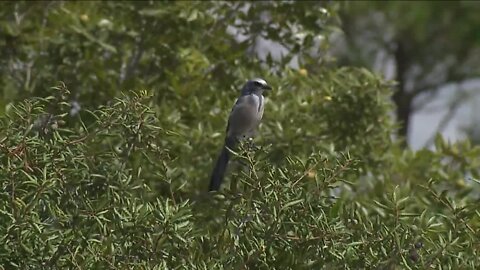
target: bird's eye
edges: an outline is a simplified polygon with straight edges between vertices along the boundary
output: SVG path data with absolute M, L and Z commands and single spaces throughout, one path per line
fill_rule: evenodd
M 261 86 L 259 87 L 263 86 L 263 84 L 257 81 L 256 81 L 253 83 L 257 86 Z

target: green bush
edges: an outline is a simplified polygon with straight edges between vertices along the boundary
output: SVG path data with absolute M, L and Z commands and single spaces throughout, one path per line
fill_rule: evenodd
M 368 268 L 395 269 L 400 268 L 423 269 L 429 268 L 474 269 L 479 266 L 478 241 L 480 216 L 477 210 L 479 184 L 472 178 L 478 178 L 479 150 L 466 144 L 449 145 L 438 138 L 436 152 L 426 150 L 415 152 L 400 149 L 390 142 L 389 135 L 393 128 L 388 118 L 387 86 L 364 70 L 344 69 L 320 74 L 322 84 L 308 79 L 297 85 L 292 77 L 278 80 L 278 89 L 269 98 L 257 150 L 242 150 L 234 161 L 222 193 L 207 195 L 208 174 L 221 141 L 205 135 L 218 128 L 200 124 L 186 128 L 174 116 L 164 115 L 161 119 L 152 109 L 152 98 L 148 91 L 132 92 L 95 111 L 84 111 L 74 119 L 65 112 L 69 93 L 62 83 L 53 89 L 54 95 L 48 98 L 32 98 L 10 107 L 0 123 L 1 178 L 0 209 L 0 264 L 6 269 L 103 268 L 268 269 L 349 269 Z M 336 118 L 340 121 L 348 121 L 351 127 L 336 126 L 326 118 Z M 339 87 L 336 82 L 346 77 L 353 87 Z M 89 124 L 81 120 L 84 115 L 93 120 Z M 358 90 L 353 99 L 347 94 Z

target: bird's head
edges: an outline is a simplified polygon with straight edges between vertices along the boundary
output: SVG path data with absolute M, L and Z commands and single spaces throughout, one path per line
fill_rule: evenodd
M 269 86 L 265 80 L 260 78 L 255 78 L 257 79 L 254 79 L 247 81 L 243 87 L 242 92 L 242 94 L 250 94 L 254 93 L 257 94 L 261 94 L 266 90 L 271 90 L 272 88 L 273 87 Z

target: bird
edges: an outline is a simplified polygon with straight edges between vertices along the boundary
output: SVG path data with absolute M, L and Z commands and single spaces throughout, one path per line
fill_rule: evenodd
M 230 113 L 228 120 L 224 144 L 213 169 L 210 180 L 209 191 L 218 191 L 222 183 L 230 157 L 230 153 L 229 149 L 233 149 L 239 141 L 251 138 L 255 135 L 256 130 L 262 119 L 264 111 L 264 99 L 263 92 L 267 90 L 272 90 L 265 80 L 260 78 L 256 78 L 247 81 L 242 88 L 240 96 L 237 99 Z

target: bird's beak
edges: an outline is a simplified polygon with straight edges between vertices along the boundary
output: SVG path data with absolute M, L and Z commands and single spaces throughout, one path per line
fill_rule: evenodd
M 266 90 L 272 90 L 272 87 L 268 85 L 265 85 L 263 88 Z

